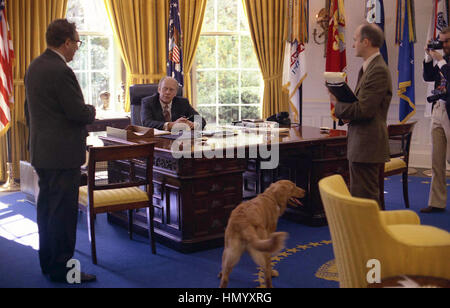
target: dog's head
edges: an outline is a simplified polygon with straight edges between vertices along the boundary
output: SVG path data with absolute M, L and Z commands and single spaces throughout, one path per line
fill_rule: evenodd
M 292 198 L 303 198 L 305 195 L 305 190 L 296 186 L 296 184 L 291 181 L 287 180 L 280 180 L 274 183 L 273 183 L 265 190 L 264 194 L 269 194 L 274 197 L 280 209 L 280 216 L 283 214 L 287 206 L 288 200 Z

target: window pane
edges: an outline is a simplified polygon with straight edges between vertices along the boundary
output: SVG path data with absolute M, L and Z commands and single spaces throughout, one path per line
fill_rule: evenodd
M 73 61 L 70 62 L 69 65 L 74 71 L 81 70 L 87 70 L 88 68 L 88 44 L 87 40 L 88 40 L 87 36 L 81 35 L 80 36 L 80 40 L 84 42 L 83 43 L 82 45 L 75 54 Z
M 110 41 L 108 37 L 91 37 L 91 46 L 92 65 L 92 69 L 97 70 L 103 70 L 108 69 L 109 65 L 109 57 L 108 50 L 110 46 Z
M 207 123 L 211 124 L 215 124 L 217 120 L 216 111 L 216 107 L 209 107 L 201 106 L 197 108 L 199 113 L 205 119 Z
M 211 0 L 207 1 L 207 6 L 205 12 L 204 21 L 202 27 L 202 32 L 214 32 L 216 31 L 215 22 L 215 1 Z
M 87 73 L 75 72 L 75 74 L 82 90 L 85 102 L 86 103 L 90 102 L 89 101 L 88 92 L 88 75 Z
M 219 15 L 218 18 L 218 27 L 217 31 L 237 31 L 237 8 L 238 8 L 236 0 L 215 0 L 219 3 L 217 3 Z
M 248 21 L 243 9 L 242 0 L 208 0 L 202 32 L 197 50 L 194 68 L 196 77 L 195 84 L 197 104 L 200 113 L 204 112 L 208 118 L 208 124 L 228 124 L 243 117 L 250 118 L 260 118 L 262 90 L 263 86 L 260 70 L 249 32 Z
M 66 14 L 66 18 L 70 21 L 76 23 L 78 32 L 88 31 L 95 32 L 112 33 L 110 25 L 106 13 L 103 0 L 69 0 L 67 9 Z
M 242 71 L 241 80 L 241 86 L 244 87 L 260 87 L 262 80 L 261 82 L 261 77 L 259 72 L 257 71 Z
M 258 68 L 259 66 L 254 50 L 252 41 L 250 36 L 242 36 L 241 39 L 241 62 L 243 67 L 248 68 Z
M 242 94 L 241 101 L 242 99 L 242 104 L 259 104 L 260 102 L 260 88 L 258 87 L 250 87 L 246 88 L 241 88 Z
M 216 104 L 216 72 L 197 72 L 197 79 L 198 97 L 197 101 L 198 105 L 211 104 Z
M 106 73 L 92 73 L 92 101 L 94 106 L 99 107 L 102 105 L 101 101 L 99 96 L 102 91 L 107 91 L 109 88 L 109 75 Z
M 235 68 L 239 66 L 238 59 L 238 53 L 239 45 L 237 36 L 228 36 L 224 37 L 219 37 L 218 52 L 219 50 L 219 68 Z
M 198 69 L 207 68 L 216 68 L 216 59 L 215 55 L 216 45 L 216 37 L 204 36 L 200 36 L 199 43 L 197 49 L 196 59 L 197 61 L 196 65 Z
M 261 107 L 251 106 L 246 106 L 242 107 L 242 119 L 257 119 L 261 117 L 260 108 Z
M 223 106 L 224 107 L 219 107 L 219 113 L 220 115 L 219 124 L 223 125 L 232 123 L 234 121 L 238 121 L 239 119 L 239 107 Z
M 226 72 L 219 72 L 219 100 L 220 104 L 239 104 L 239 72 L 224 71 Z

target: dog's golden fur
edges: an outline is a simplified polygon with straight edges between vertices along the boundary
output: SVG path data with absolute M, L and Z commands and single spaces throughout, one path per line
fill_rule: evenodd
M 272 184 L 261 194 L 251 200 L 242 203 L 233 210 L 228 221 L 225 233 L 225 245 L 222 260 L 222 269 L 218 276 L 221 280 L 220 287 L 227 287 L 229 275 L 232 269 L 237 263 L 244 252 L 248 251 L 254 261 L 263 268 L 267 287 L 272 287 L 271 276 L 278 276 L 277 270 L 272 270 L 271 263 L 271 254 L 279 251 L 284 248 L 284 243 L 288 234 L 285 232 L 275 232 L 277 225 L 278 219 L 284 212 L 287 206 L 288 200 L 293 197 L 300 198 L 304 197 L 306 191 L 296 186 L 293 182 L 286 180 L 281 180 Z

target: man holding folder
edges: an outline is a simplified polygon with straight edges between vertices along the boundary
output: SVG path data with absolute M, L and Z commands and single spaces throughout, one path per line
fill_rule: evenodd
M 384 41 L 384 33 L 376 24 L 362 24 L 355 30 L 353 47 L 356 51 L 356 56 L 363 58 L 364 62 L 359 74 L 355 94 L 358 100 L 351 103 L 340 102 L 335 96 L 330 93 L 330 98 L 336 101 L 335 110 L 336 117 L 348 124 L 348 149 L 347 157 L 349 161 L 350 179 L 350 191 L 353 196 L 373 199 L 380 204 L 379 195 L 379 180 L 380 170 L 389 159 L 389 148 L 387 124 L 387 115 L 392 95 L 392 84 L 390 72 L 380 52 L 380 48 Z

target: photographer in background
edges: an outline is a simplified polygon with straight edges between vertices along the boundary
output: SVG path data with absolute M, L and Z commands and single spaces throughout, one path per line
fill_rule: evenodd
M 444 212 L 445 210 L 447 198 L 446 173 L 446 160 L 450 162 L 450 99 L 448 95 L 448 89 L 450 77 L 450 64 L 449 60 L 450 54 L 450 27 L 443 29 L 439 36 L 439 41 L 429 41 L 425 49 L 426 54 L 423 65 L 424 69 L 423 76 L 424 80 L 428 82 L 435 81 L 435 89 L 432 95 L 427 98 L 428 102 L 433 104 L 432 121 L 432 128 L 431 132 L 432 138 L 432 180 L 428 204 L 428 207 L 421 209 L 421 213 Z M 439 50 L 443 48 L 443 55 Z

